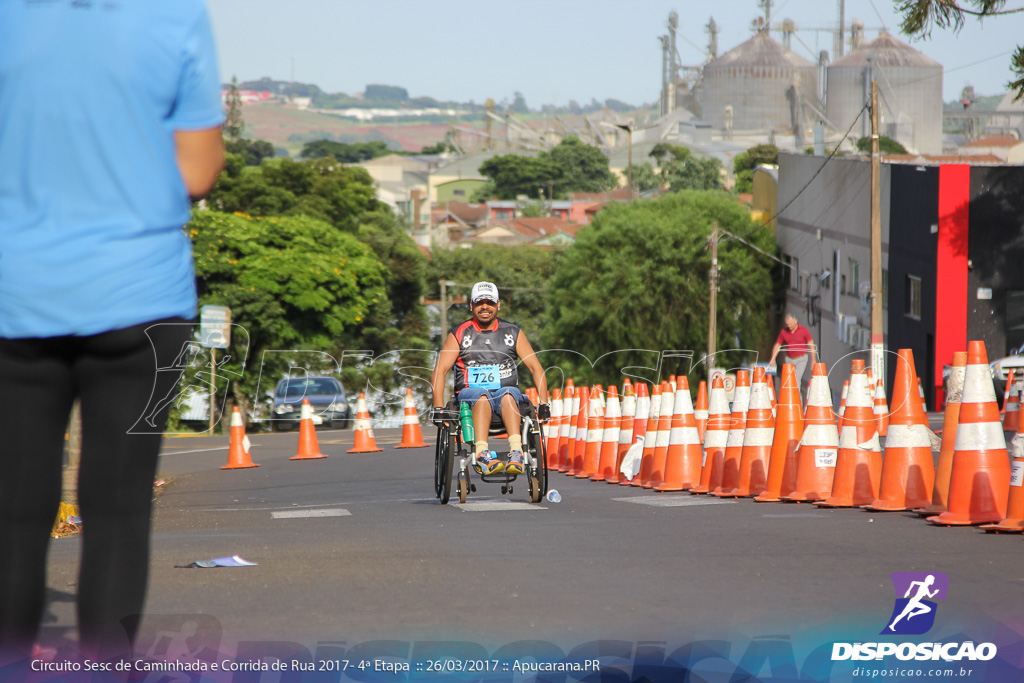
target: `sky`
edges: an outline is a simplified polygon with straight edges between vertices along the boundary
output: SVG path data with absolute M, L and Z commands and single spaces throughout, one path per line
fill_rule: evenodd
M 661 80 L 661 49 L 658 37 L 665 34 L 670 11 L 680 14 L 677 47 L 683 65 L 701 64 L 709 42 L 705 27 L 712 16 L 719 27 L 719 55 L 751 38 L 750 21 L 764 14 L 757 0 L 720 0 L 711 3 L 693 0 L 397 0 L 207 0 L 218 46 L 223 82 L 253 80 L 264 77 L 315 84 L 327 92 L 361 93 L 368 83 L 406 87 L 411 97 L 428 96 L 443 101 L 483 103 L 489 97 L 499 102 L 520 91 L 531 108 L 613 98 L 635 105 L 657 102 Z M 970 17 L 959 35 L 950 29 L 934 29 L 931 38 L 913 41 L 900 34 L 894 0 L 845 0 L 847 26 L 855 18 L 865 22 L 867 40 L 873 39 L 882 27 L 944 65 L 943 101 L 958 98 L 964 85 L 973 85 L 977 95 L 1000 95 L 1011 78 L 1009 67 L 1011 52 L 1024 38 L 1024 13 L 979 21 Z M 774 0 L 772 25 L 790 17 L 798 26 L 792 49 L 815 63 L 820 49 L 832 53 L 833 33 L 811 29 L 832 28 L 838 24 L 838 0 Z

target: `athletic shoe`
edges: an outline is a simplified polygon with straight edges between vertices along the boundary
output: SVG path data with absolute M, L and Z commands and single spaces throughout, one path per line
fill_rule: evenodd
M 477 456 L 477 462 L 476 467 L 481 473 L 487 475 L 496 474 L 502 472 L 504 468 L 504 463 L 496 457 L 495 451 L 485 451 Z
M 507 462 L 504 469 L 508 474 L 522 474 L 524 471 L 524 457 L 522 451 L 519 450 L 515 450 L 510 452 Z

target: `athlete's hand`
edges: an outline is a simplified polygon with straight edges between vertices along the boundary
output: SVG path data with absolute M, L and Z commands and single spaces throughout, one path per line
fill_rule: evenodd
M 445 408 L 441 407 L 434 407 L 432 413 L 432 422 L 436 427 L 441 428 L 444 424 L 447 418 L 447 412 Z
M 549 404 L 539 404 L 537 411 L 538 417 L 541 423 L 545 423 L 549 421 L 551 416 L 550 412 L 550 408 Z

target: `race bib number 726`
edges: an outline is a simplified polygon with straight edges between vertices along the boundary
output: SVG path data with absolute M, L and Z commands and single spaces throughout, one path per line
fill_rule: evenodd
M 468 387 L 492 390 L 500 389 L 500 385 L 499 365 L 482 365 L 468 367 Z

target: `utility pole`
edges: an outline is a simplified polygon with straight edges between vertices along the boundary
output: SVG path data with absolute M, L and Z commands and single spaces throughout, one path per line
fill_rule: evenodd
M 708 345 L 706 364 L 706 368 L 709 377 L 716 349 L 716 341 L 717 337 L 716 326 L 718 279 L 718 222 L 713 221 L 710 242 L 712 256 L 709 277 L 710 290 L 709 295 L 709 322 Z
M 440 288 L 441 327 L 441 343 L 443 344 L 446 338 L 446 333 L 448 332 L 447 315 L 447 310 L 448 306 L 446 292 L 448 281 L 442 278 L 439 282 Z
M 877 81 L 872 80 L 871 85 L 871 201 L 870 211 L 871 231 L 871 361 L 874 378 L 885 378 L 885 366 L 882 300 L 882 266 L 880 196 L 879 116 L 878 88 Z
M 617 127 L 627 132 L 628 148 L 628 154 L 627 177 L 628 185 L 630 192 L 630 199 L 633 200 L 635 196 L 633 181 L 632 147 L 632 124 L 613 124 Z

